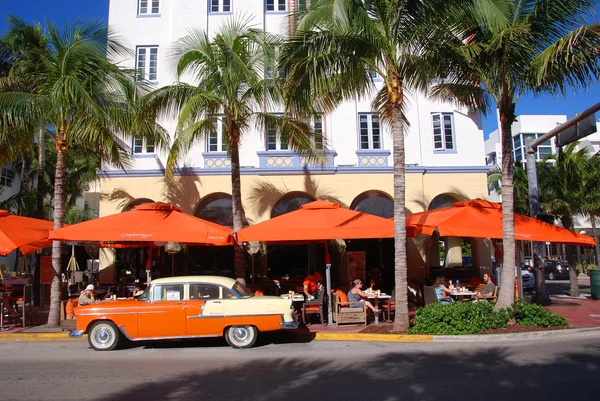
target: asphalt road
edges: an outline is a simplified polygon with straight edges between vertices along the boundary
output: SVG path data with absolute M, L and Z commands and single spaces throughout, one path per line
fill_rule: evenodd
M 234 350 L 216 340 L 181 343 L 177 342 L 138 346 L 113 352 L 97 352 L 89 349 L 85 340 L 21 342 L 0 342 L 0 400 L 97 400 L 120 401 L 155 400 L 343 400 L 383 400 L 387 401 L 414 400 L 562 400 L 595 399 L 598 393 L 598 373 L 600 369 L 600 334 L 595 337 L 516 343 L 479 343 L 430 344 L 334 342 L 287 343 L 279 337 L 268 338 L 258 347 L 247 350 Z

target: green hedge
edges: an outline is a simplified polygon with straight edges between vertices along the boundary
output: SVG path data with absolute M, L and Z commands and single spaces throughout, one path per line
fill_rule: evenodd
M 494 311 L 494 305 L 487 302 L 457 302 L 450 304 L 434 303 L 417 310 L 413 325 L 407 333 L 412 334 L 451 335 L 474 334 L 489 329 L 507 327 L 509 317 L 506 310 Z
M 516 300 L 509 312 L 510 317 L 515 320 L 519 324 L 524 326 L 539 327 L 546 327 L 569 326 L 568 321 L 563 317 L 555 313 L 548 311 L 538 304 L 528 304 L 522 300 Z

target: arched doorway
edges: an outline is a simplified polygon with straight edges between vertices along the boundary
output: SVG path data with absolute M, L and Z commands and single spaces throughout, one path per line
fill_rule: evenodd
M 433 198 L 428 207 L 428 210 L 432 210 L 450 206 L 452 206 L 453 203 L 458 202 L 464 199 L 458 195 L 451 193 L 443 193 L 445 194 L 440 194 Z
M 212 193 L 212 194 L 205 196 L 198 205 L 194 214 L 195 216 L 214 223 L 229 227 L 233 227 L 232 197 L 228 194 L 224 193 Z M 242 221 L 244 227 L 248 225 L 245 214 L 242 209 Z
M 433 241 L 429 255 L 432 261 L 440 260 L 441 267 L 461 267 L 463 263 L 462 239 L 459 237 L 438 237 L 438 241 Z M 452 206 L 452 204 L 463 200 L 462 196 L 452 193 L 442 193 L 433 198 L 429 205 L 428 210 L 432 210 Z M 433 266 L 437 266 L 433 263 L 429 263 Z
M 319 254 L 318 249 L 324 246 L 312 243 L 314 244 L 290 245 L 283 245 L 275 244 L 267 246 L 267 253 L 269 276 L 272 278 L 296 281 L 300 280 L 297 286 L 301 286 L 301 281 L 309 270 L 320 270 L 323 276 L 322 266 L 325 262 L 319 263 Z M 303 192 L 290 192 L 281 197 L 278 202 L 274 205 L 271 214 L 272 218 L 297 210 L 303 205 L 317 200 L 312 196 Z M 324 249 L 322 258 L 324 259 Z
M 371 190 L 362 193 L 355 198 L 351 204 L 350 209 L 374 215 L 385 218 L 393 218 L 393 199 L 383 192 L 376 190 Z
M 299 209 L 303 205 L 312 202 L 316 200 L 313 196 L 303 192 L 290 192 L 282 197 L 274 206 L 271 213 L 271 218 L 291 212 Z

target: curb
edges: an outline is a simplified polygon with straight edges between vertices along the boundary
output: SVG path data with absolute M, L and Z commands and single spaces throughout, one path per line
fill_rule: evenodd
M 333 333 L 323 332 L 294 334 L 287 332 L 300 341 L 304 340 L 321 341 L 371 342 L 416 343 L 463 343 L 486 342 L 518 342 L 530 340 L 549 339 L 582 338 L 596 336 L 600 336 L 600 327 L 590 328 L 554 330 L 507 334 L 467 335 L 415 335 L 393 334 L 359 333 Z M 85 340 L 87 335 L 77 338 L 69 337 L 69 331 L 60 333 L 0 333 L 0 342 L 52 341 L 72 340 L 77 341 Z

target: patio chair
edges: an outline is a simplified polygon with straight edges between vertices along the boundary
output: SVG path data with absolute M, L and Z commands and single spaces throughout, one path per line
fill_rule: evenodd
M 424 302 L 425 306 L 435 302 L 445 303 L 452 302 L 445 298 L 441 299 L 438 299 L 433 286 L 424 286 Z
M 337 325 L 346 324 L 361 324 L 366 325 L 367 317 L 366 305 L 363 303 L 359 303 L 351 305 L 348 301 L 347 295 L 342 290 L 337 290 L 336 292 L 332 292 L 333 306 L 333 318 Z
M 391 298 L 388 300 L 382 300 L 380 304 L 380 307 L 383 311 L 383 316 L 385 320 L 391 320 L 391 314 L 394 313 L 395 315 L 396 304 L 394 300 L 395 300 L 395 290 L 393 290 L 391 294 Z
M 306 315 L 318 314 L 322 325 L 324 322 L 324 289 L 322 286 L 319 290 L 315 299 L 311 301 L 306 301 L 302 306 L 302 318 L 305 325 L 306 323 Z

